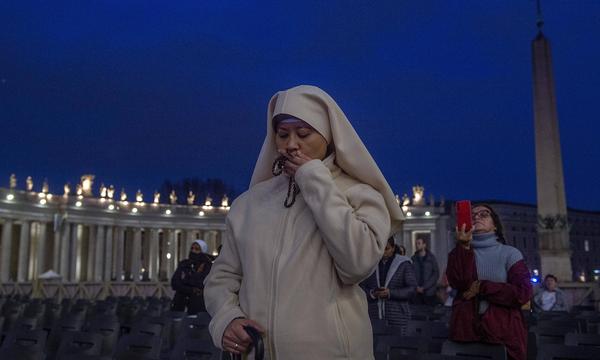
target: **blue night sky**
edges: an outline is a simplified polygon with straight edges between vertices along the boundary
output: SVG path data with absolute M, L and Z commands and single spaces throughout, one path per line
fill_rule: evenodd
M 48 178 L 51 192 L 62 193 L 63 182 L 77 183 L 80 174 L 93 173 L 99 182 L 125 188 L 130 196 L 140 187 L 147 197 L 167 179 L 177 180 L 185 177 L 222 178 L 241 192 L 246 188 L 265 133 L 267 103 L 273 92 L 303 83 L 321 86 L 338 101 L 384 172 L 393 190 L 401 195 L 420 183 L 436 197 L 486 199 L 536 203 L 530 42 L 536 35 L 534 0 L 411 1 L 320 1 L 291 2 L 221 1 L 6 1 L 0 2 L 0 185 L 7 186 L 10 173 L 16 173 L 22 188 L 26 176 L 32 175 L 38 191 L 44 177 Z M 600 144 L 600 113 L 598 93 L 600 82 L 600 0 L 547 0 L 543 1 L 544 31 L 552 46 L 568 206 L 600 211 Z

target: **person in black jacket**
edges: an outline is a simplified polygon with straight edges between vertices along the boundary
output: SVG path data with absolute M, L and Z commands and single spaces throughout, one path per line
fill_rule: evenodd
M 363 281 L 361 285 L 367 296 L 370 319 L 384 319 L 389 326 L 399 327 L 402 335 L 406 335 L 406 328 L 410 315 L 409 299 L 413 297 L 415 293 L 417 284 L 415 278 L 414 269 L 410 258 L 395 253 L 395 246 L 394 237 L 388 239 L 383 257 L 375 271 L 370 277 Z
M 203 294 L 204 285 L 203 284 L 204 280 L 210 271 L 212 263 L 212 258 L 207 254 L 208 246 L 203 240 L 198 239 L 192 244 L 188 258 L 180 262 L 171 280 L 171 285 L 175 293 L 172 304 L 172 311 L 185 311 L 187 307 L 188 314 L 191 315 L 206 311 Z
M 435 305 L 437 301 L 436 298 L 436 290 L 439 277 L 439 269 L 436 257 L 429 251 L 427 242 L 422 238 L 416 238 L 415 245 L 417 250 L 412 257 L 412 261 L 414 265 L 417 282 L 417 293 L 413 300 L 415 304 Z

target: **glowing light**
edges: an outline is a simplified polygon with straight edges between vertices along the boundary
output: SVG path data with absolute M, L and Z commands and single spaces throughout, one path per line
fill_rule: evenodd
M 167 253 L 166 256 L 167 259 L 171 259 L 171 253 Z
M 171 215 L 172 211 L 169 209 L 168 208 L 165 212 L 166 215 Z
M 199 213 L 199 217 L 200 215 L 201 217 L 205 215 L 205 212 L 204 211 L 200 211 Z
M 43 198 L 38 202 L 42 205 L 45 205 L 47 201 L 45 201 L 47 200 Z
M 228 208 L 229 206 L 229 201 L 227 195 L 224 195 L 223 199 L 222 197 L 221 206 L 223 208 Z
M 76 207 L 81 207 L 82 206 L 82 202 L 80 201 L 78 201 L 75 203 Z
M 412 215 L 412 211 L 411 213 L 410 211 L 406 213 L 407 217 L 411 217 Z
M 404 211 L 406 213 L 408 210 L 408 206 L 402 206 L 403 213 Z
M 532 277 L 531 280 L 532 283 L 538 283 L 538 281 L 539 281 L 537 277 Z
M 134 207 L 134 209 L 133 207 L 131 211 L 133 212 L 131 213 L 137 213 L 138 211 L 138 209 Z
M 430 216 L 432 214 L 428 211 L 426 211 L 425 214 L 426 216 Z
M 46 195 L 46 199 L 49 200 L 51 200 L 53 196 L 53 195 L 49 193 L 49 194 Z
M 41 193 L 38 193 L 38 197 L 41 198 L 45 197 L 45 194 L 43 192 L 39 192 Z
M 142 194 L 140 189 L 138 189 L 138 191 L 136 193 L 136 201 L 141 203 L 142 201 L 143 203 L 143 194 Z
M 108 207 L 109 210 L 114 210 L 115 208 L 116 207 L 112 204 L 111 203 Z
M 14 199 L 14 195 L 12 194 L 8 194 L 6 197 L 6 199 L 10 201 Z
M 218 253 L 216 250 L 212 252 L 213 257 L 214 256 L 217 256 L 218 254 Z

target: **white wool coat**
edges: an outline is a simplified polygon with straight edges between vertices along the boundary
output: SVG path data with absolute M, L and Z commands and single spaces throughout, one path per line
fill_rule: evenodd
M 283 175 L 258 183 L 234 201 L 227 219 L 227 231 L 222 250 L 206 280 L 204 292 L 207 310 L 212 317 L 209 329 L 216 346 L 221 347 L 223 332 L 233 319 L 243 317 L 255 320 L 265 328 L 265 355 L 267 359 L 373 359 L 372 331 L 368 314 L 366 297 L 358 284 L 372 273 L 382 256 L 390 229 L 390 215 L 382 195 L 370 186 L 358 182 L 341 171 L 329 156 L 326 160 L 313 160 L 300 167 L 294 176 L 301 190 L 292 208 L 284 208 L 283 203 L 288 190 L 288 177 Z

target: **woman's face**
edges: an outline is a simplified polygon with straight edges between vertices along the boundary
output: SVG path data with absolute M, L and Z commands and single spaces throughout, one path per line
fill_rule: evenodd
M 201 247 L 196 243 L 193 243 L 191 247 L 191 252 L 197 254 L 201 253 L 202 251 Z
M 473 232 L 475 234 L 490 233 L 495 231 L 495 226 L 489 209 L 481 206 L 476 206 L 478 207 L 473 208 L 472 212 Z
M 395 251 L 395 246 L 391 245 L 392 244 L 387 243 L 385 248 L 383 257 L 385 258 L 389 258 L 393 256 Z
M 323 160 L 327 153 L 327 143 L 324 137 L 308 124 L 301 120 L 291 118 L 290 120 L 284 120 L 278 123 L 276 129 L 275 140 L 277 149 L 285 151 L 289 154 L 293 154 L 294 152 L 299 150 L 305 155 L 313 159 L 318 159 Z

